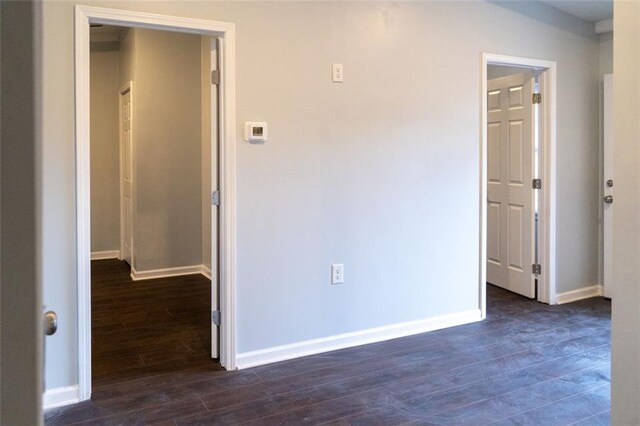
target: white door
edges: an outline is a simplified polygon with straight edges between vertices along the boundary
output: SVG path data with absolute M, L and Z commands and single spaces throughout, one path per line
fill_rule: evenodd
M 132 84 L 131 82 L 120 91 L 120 99 L 119 103 L 120 109 L 120 171 L 121 189 L 120 193 L 121 219 L 120 223 L 121 233 L 121 252 L 120 257 L 132 266 L 133 246 L 132 226 L 133 210 L 133 149 L 132 126 L 133 115 L 132 106 Z
M 604 75 L 603 108 L 604 136 L 603 151 L 603 193 L 605 197 L 610 196 L 612 202 L 614 193 L 613 180 L 613 105 L 613 74 Z M 612 282 L 613 268 L 612 264 L 613 260 L 612 256 L 613 244 L 612 232 L 613 228 L 613 203 L 605 198 L 603 208 L 603 274 L 604 296 L 610 298 L 612 297 Z
M 534 260 L 534 216 L 532 183 L 534 139 L 533 134 L 533 78 L 525 73 L 488 81 L 488 99 L 487 147 L 488 163 L 487 167 L 488 189 L 487 224 L 487 282 L 530 298 L 535 298 L 535 277 L 531 271 Z

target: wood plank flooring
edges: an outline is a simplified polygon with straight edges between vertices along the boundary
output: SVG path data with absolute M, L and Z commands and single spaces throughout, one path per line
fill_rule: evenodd
M 92 261 L 92 371 L 93 385 L 98 393 L 102 385 L 141 378 L 151 375 L 202 366 L 208 368 L 222 369 L 210 359 L 210 323 L 211 299 L 210 280 L 201 275 L 194 275 L 133 282 L 130 277 L 130 268 L 125 262 L 116 260 Z
M 181 304 L 169 305 L 177 286 L 164 279 L 157 288 L 148 283 L 128 295 L 127 288 L 137 288 L 139 282 L 126 286 L 126 271 L 106 261 L 93 269 L 103 268 L 105 282 L 110 268 L 118 281 L 116 293 L 105 292 L 104 297 L 130 309 L 131 319 L 122 320 L 118 330 L 108 334 L 110 340 L 127 340 L 122 335 L 138 321 L 136 300 L 152 297 L 175 317 L 179 312 L 191 318 L 168 330 L 180 336 L 181 344 L 165 336 L 163 327 L 147 331 L 138 343 L 127 344 L 125 354 L 110 350 L 108 341 L 104 343 L 105 362 L 96 373 L 93 400 L 46 412 L 46 423 L 51 425 L 88 424 L 111 425 L 138 424 L 184 425 L 237 424 L 263 425 L 298 424 L 358 425 L 605 425 L 609 424 L 610 398 L 610 302 L 602 297 L 559 306 L 543 305 L 494 287 L 488 287 L 488 318 L 482 322 L 389 341 L 332 352 L 241 371 L 225 372 L 208 359 L 208 313 L 205 326 L 188 313 L 192 302 L 195 310 L 202 308 L 208 295 L 195 283 L 208 284 L 200 277 L 188 278 L 180 290 Z M 154 357 L 146 354 L 161 350 L 168 342 L 175 342 L 173 355 Z M 105 361 L 116 356 L 135 356 L 135 365 L 127 360 L 115 363 Z M 118 324 L 106 312 L 100 326 Z M 100 302 L 113 309 L 112 302 Z

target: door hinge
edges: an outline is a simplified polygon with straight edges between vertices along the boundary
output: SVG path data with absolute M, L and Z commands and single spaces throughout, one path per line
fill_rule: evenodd
M 541 93 L 533 93 L 532 96 L 532 103 L 535 104 L 541 104 L 542 100 L 542 98 Z
M 212 205 L 219 206 L 220 206 L 220 191 L 218 190 L 214 191 L 213 191 L 211 195 L 211 199 Z
M 213 311 L 212 312 L 212 321 L 214 325 L 219 326 L 220 326 L 221 322 L 221 314 L 219 310 L 215 310 Z
M 535 189 L 542 189 L 542 180 L 537 178 L 532 180 L 532 188 Z
M 540 275 L 541 273 L 541 265 L 539 264 L 533 264 L 532 267 L 532 274 L 536 275 Z
M 212 70 L 211 75 L 211 81 L 213 85 L 219 85 L 220 83 L 220 71 L 218 70 Z

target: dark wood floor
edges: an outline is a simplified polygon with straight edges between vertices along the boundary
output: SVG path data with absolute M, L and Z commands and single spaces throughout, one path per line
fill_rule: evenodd
M 155 424 L 172 425 L 195 424 L 241 424 L 419 425 L 602 425 L 609 424 L 610 395 L 610 302 L 601 297 L 559 306 L 543 305 L 490 286 L 488 292 L 488 319 L 482 322 L 375 344 L 347 349 L 236 372 L 224 372 L 210 361 L 204 361 L 203 351 L 162 360 L 154 367 L 150 357 L 146 348 L 164 340 L 163 334 L 152 332 L 139 342 L 138 376 L 115 367 L 115 375 L 106 367 L 96 378 L 93 400 L 46 413 L 46 424 Z M 164 281 L 156 290 L 149 281 L 144 290 L 135 290 L 127 303 L 124 272 L 114 267 L 120 282 L 111 298 L 130 307 L 135 315 L 135 300 L 144 299 L 157 291 L 155 298 L 166 301 L 173 298 L 158 293 L 173 286 Z M 203 290 L 184 290 L 180 313 L 186 314 L 191 303 L 201 307 L 206 294 Z M 185 336 L 195 336 L 201 346 L 206 346 L 204 334 L 192 331 L 201 327 L 200 323 Z M 112 339 L 119 340 L 130 324 L 124 320 L 119 331 L 111 334 Z M 183 347 L 194 350 L 186 340 Z M 153 315 L 141 319 L 153 320 Z
M 206 368 L 221 369 L 210 357 L 211 341 L 210 333 L 211 289 L 210 280 L 201 275 L 194 275 L 133 282 L 130 277 L 130 268 L 125 262 L 116 260 L 92 261 L 92 374 L 94 390 L 99 395 L 102 386 L 145 377 L 162 373 L 202 366 Z

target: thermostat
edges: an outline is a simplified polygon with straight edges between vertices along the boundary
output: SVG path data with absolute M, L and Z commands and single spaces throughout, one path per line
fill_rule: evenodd
M 245 141 L 252 143 L 263 143 L 267 141 L 267 122 L 245 122 L 245 133 L 244 137 Z

